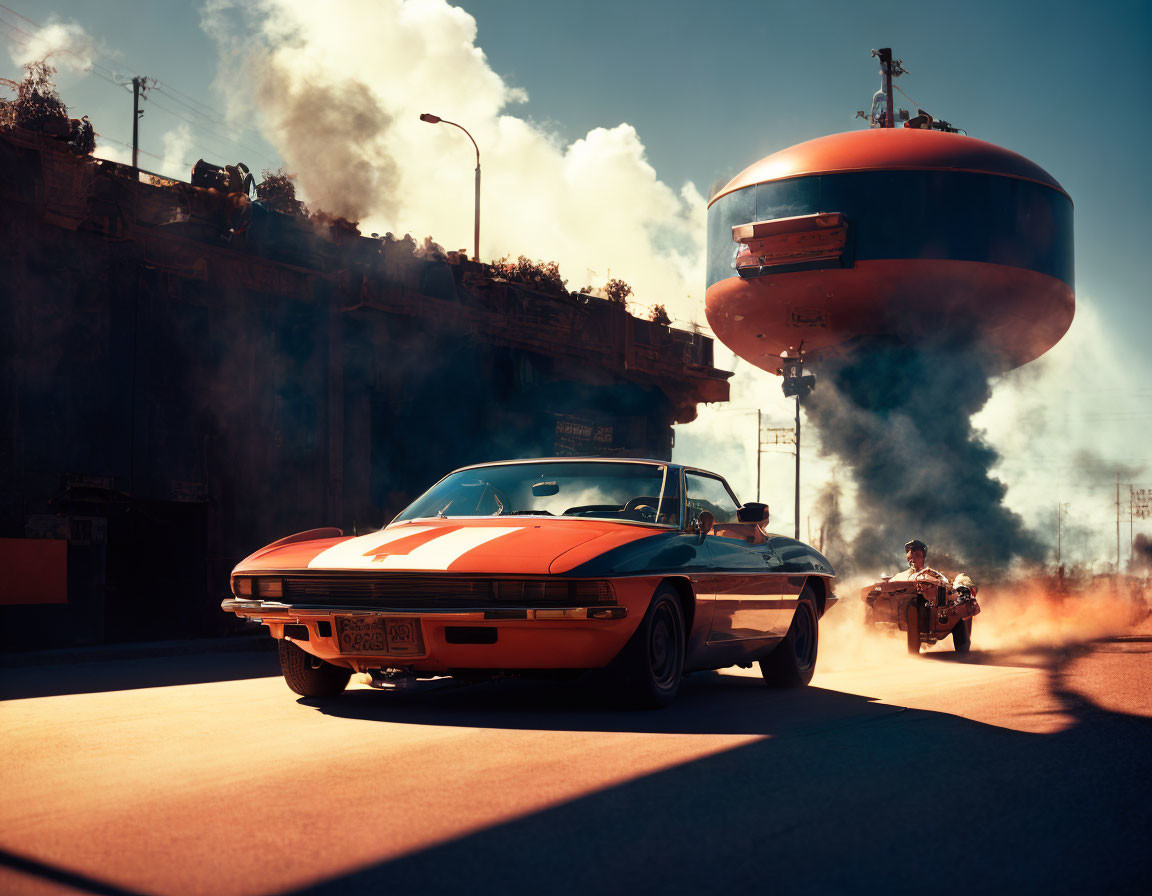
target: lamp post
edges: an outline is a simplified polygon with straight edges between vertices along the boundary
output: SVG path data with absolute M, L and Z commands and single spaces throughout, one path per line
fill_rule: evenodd
M 462 126 L 429 113 L 422 113 L 419 120 L 433 124 L 444 123 L 458 128 L 464 132 L 472 142 L 476 151 L 475 186 L 474 240 L 474 260 L 479 262 L 480 206 L 480 189 L 481 177 L 480 158 L 478 146 L 470 133 Z

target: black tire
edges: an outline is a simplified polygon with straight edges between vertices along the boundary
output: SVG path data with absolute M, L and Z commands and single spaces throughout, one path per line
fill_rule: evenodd
M 285 640 L 278 640 L 277 645 L 283 676 L 289 688 L 301 696 L 318 698 L 336 696 L 345 690 L 352 673 L 351 669 L 335 666 L 309 654 L 292 642 Z
M 905 618 L 907 630 L 907 650 L 910 655 L 918 655 L 920 651 L 920 610 L 917 600 L 908 602 L 905 612 Z
M 684 669 L 686 637 L 683 611 L 676 592 L 668 586 L 663 586 L 656 591 L 641 623 L 617 659 L 615 677 L 628 704 L 643 708 L 659 708 L 669 705 L 678 693 Z
M 814 674 L 818 655 L 819 625 L 815 603 L 809 590 L 806 586 L 800 596 L 795 614 L 785 637 L 759 665 L 766 683 L 772 687 L 802 687 L 809 684 Z
M 952 636 L 955 654 L 962 655 L 969 653 L 971 645 L 972 620 L 970 617 L 958 622 L 952 631 Z

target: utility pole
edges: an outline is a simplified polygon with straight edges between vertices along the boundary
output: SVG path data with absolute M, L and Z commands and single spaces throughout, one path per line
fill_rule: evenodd
M 757 411 L 757 428 L 756 471 L 756 501 L 760 503 L 761 489 L 762 444 L 762 412 L 759 408 Z
M 785 427 L 774 427 L 764 428 L 758 427 L 757 478 L 757 501 L 760 502 L 760 478 L 759 467 L 762 453 L 765 445 L 798 445 L 796 430 Z M 761 418 L 762 412 L 758 411 L 758 422 Z M 797 521 L 797 530 L 800 525 Z
M 782 390 L 785 397 L 796 397 L 795 437 L 796 451 L 795 484 L 795 504 L 794 509 L 795 517 L 794 538 L 800 540 L 800 399 L 811 392 L 815 384 L 815 375 L 803 373 L 803 341 L 794 350 L 790 348 L 781 354 L 782 366 L 775 372 L 782 377 Z
M 146 76 L 134 76 L 132 80 L 133 94 L 133 128 L 132 151 L 132 168 L 138 172 L 139 130 L 139 120 L 143 114 L 143 110 L 138 107 L 142 95 L 146 89 Z
M 800 396 L 798 393 L 795 399 L 796 407 L 795 430 L 796 449 L 794 509 L 795 517 L 795 539 L 800 540 L 800 461 L 801 439 L 800 408 Z

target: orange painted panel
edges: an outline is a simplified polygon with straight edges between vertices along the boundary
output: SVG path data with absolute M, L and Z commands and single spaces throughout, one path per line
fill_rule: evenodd
M 963 171 L 995 174 L 1039 183 L 1064 192 L 1059 183 L 1039 166 L 1014 152 L 984 141 L 963 135 L 927 130 L 897 128 L 893 129 L 868 129 L 824 136 L 789 147 L 758 161 L 735 177 L 708 202 L 710 206 L 725 195 L 746 186 L 800 176 L 855 171 L 898 170 L 934 170 Z
M 605 546 L 591 549 L 590 557 L 612 547 L 659 533 L 659 529 L 591 519 L 559 519 L 539 520 L 504 516 L 481 519 L 416 520 L 362 536 L 298 542 L 260 550 L 239 564 L 234 572 L 252 573 L 267 570 L 326 568 L 421 571 L 434 570 L 463 573 L 546 575 L 554 559 L 585 544 Z M 485 530 L 492 530 L 490 538 L 483 537 Z
M 0 538 L 0 605 L 49 604 L 67 603 L 67 541 L 60 539 L 24 539 Z
M 803 343 L 811 361 L 861 336 L 897 335 L 908 341 L 961 326 L 965 332 L 974 325 L 987 347 L 1003 356 L 1007 367 L 1023 365 L 1041 355 L 1060 339 L 1073 321 L 1075 302 L 1071 288 L 1054 277 L 1016 267 L 986 263 L 940 259 L 859 260 L 854 268 L 782 273 L 746 280 L 734 276 L 713 284 L 706 292 L 706 316 L 716 336 L 739 356 L 775 374 L 781 352 Z

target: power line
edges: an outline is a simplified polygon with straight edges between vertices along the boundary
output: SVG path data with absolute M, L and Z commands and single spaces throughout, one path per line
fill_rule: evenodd
M 240 149 L 253 154 L 267 162 L 276 164 L 272 158 L 259 151 L 238 142 L 214 130 L 196 122 L 152 99 L 146 99 L 147 102 L 175 117 L 216 137 Z
M 31 33 L 17 25 L 8 21 L 2 17 L 0 17 L 0 22 L 9 28 L 24 35 L 29 39 L 33 37 L 32 33 Z M 6 7 L 0 6 L 0 9 L 7 9 Z M 27 41 L 21 41 L 25 43 Z
M 218 138 L 240 149 L 253 154 L 267 162 L 274 164 L 275 160 L 259 150 L 231 138 L 204 124 L 197 122 L 151 98 L 145 98 L 145 101 L 151 104 L 173 116 L 207 132 Z
M 201 107 L 214 115 L 219 115 L 218 110 L 180 91 L 171 85 L 158 80 L 154 86 L 162 92 L 167 90 L 178 95 L 188 101 Z
M 225 117 L 219 111 L 187 94 L 169 83 L 149 78 L 151 88 L 205 121 L 194 120 L 155 100 L 144 96 L 145 101 L 196 128 L 198 133 L 191 136 L 200 141 L 204 140 L 202 132 L 206 132 L 213 137 L 254 156 L 271 166 L 276 165 L 279 160 L 263 151 L 232 138 L 216 129 L 229 127 Z M 86 69 L 100 79 L 119 88 L 127 90 L 128 84 L 118 79 L 115 71 L 68 48 L 61 48 L 61 52 L 66 52 L 85 64 Z M 26 47 L 35 35 L 16 24 L 0 17 L 0 24 L 12 30 L 4 35 L 14 44 Z M 44 27 L 6 5 L 0 4 L 0 9 L 9 13 L 39 32 Z M 116 62 L 92 47 L 91 57 L 100 57 L 111 63 Z M 16 33 L 22 34 L 24 38 L 15 37 Z
M 214 115 L 210 115 L 198 109 L 178 96 L 165 90 L 162 82 L 154 80 L 151 86 L 152 91 L 163 95 L 182 106 L 193 114 L 197 115 L 214 124 L 228 127 L 227 122 L 222 120 Z

